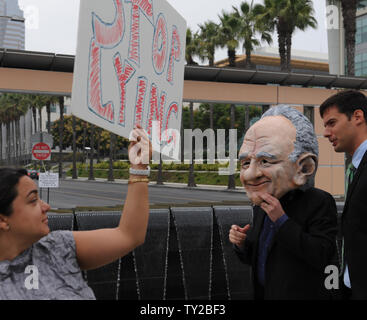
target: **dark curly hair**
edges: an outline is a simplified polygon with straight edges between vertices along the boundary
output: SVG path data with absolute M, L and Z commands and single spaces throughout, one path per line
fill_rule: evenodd
M 0 213 L 6 216 L 10 216 L 13 211 L 12 204 L 14 200 L 18 194 L 17 190 L 17 186 L 21 177 L 27 176 L 27 170 L 23 169 L 5 168 L 0 168 Z
M 354 111 L 359 109 L 363 111 L 366 123 L 367 123 L 367 98 L 364 94 L 359 91 L 355 90 L 345 90 L 333 95 L 323 102 L 319 109 L 320 115 L 322 118 L 327 109 L 331 107 L 336 106 L 339 113 L 345 114 L 350 121 L 352 114 L 353 116 Z

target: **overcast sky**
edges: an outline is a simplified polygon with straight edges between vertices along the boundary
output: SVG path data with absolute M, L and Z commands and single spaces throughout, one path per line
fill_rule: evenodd
M 60 54 L 75 54 L 77 36 L 79 9 L 79 0 L 19 0 L 19 5 L 25 12 L 25 16 L 29 15 L 28 24 L 26 24 L 26 50 L 48 52 Z M 188 25 L 192 30 L 197 30 L 199 24 L 209 20 L 213 20 L 219 22 L 218 15 L 224 10 L 230 10 L 233 6 L 237 6 L 245 0 L 167 0 L 186 20 Z M 310 29 L 305 32 L 295 32 L 293 39 L 293 48 L 295 49 L 326 53 L 328 53 L 325 20 L 325 0 L 313 0 L 315 12 L 315 16 L 318 21 L 318 26 L 317 30 Z M 226 57 L 226 50 L 221 50 L 216 53 L 216 61 Z M 254 3 L 263 3 L 263 0 L 255 0 Z M 275 34 L 273 47 L 277 45 Z M 237 52 L 242 54 L 242 48 Z M 108 2 L 113 0 L 102 0 Z

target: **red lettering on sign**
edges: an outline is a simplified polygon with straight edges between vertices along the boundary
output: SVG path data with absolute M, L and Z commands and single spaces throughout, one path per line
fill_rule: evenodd
M 163 15 L 161 13 L 157 20 L 153 41 L 153 66 L 157 74 L 161 74 L 164 70 L 167 53 L 167 29 L 166 22 Z
M 90 49 L 89 66 L 88 89 L 88 107 L 98 115 L 104 119 L 113 122 L 114 120 L 114 112 L 113 103 L 109 102 L 102 106 L 101 78 L 101 68 L 100 70 L 101 62 L 101 49 L 96 43 L 94 37 L 91 42 Z
M 147 17 L 152 18 L 153 16 L 153 9 L 152 0 L 132 0 L 132 2 L 134 5 L 138 5 L 140 8 L 144 13 Z
M 172 84 L 173 84 L 173 77 L 174 61 L 178 62 L 180 60 L 181 52 L 181 43 L 179 34 L 176 26 L 173 26 L 172 38 L 171 45 L 171 50 L 167 75 L 167 81 Z
M 126 60 L 125 61 L 123 66 L 122 64 L 121 57 L 119 53 L 117 53 L 114 57 L 114 64 L 116 73 L 118 80 L 120 92 L 120 107 L 119 118 L 118 123 L 123 126 L 125 126 L 125 115 L 126 95 L 126 85 L 136 71 L 134 67 Z
M 97 16 L 93 12 L 93 18 L 92 22 L 93 26 L 93 30 L 97 44 L 104 47 L 114 47 L 122 40 L 124 32 L 124 14 L 122 0 L 114 0 L 116 10 L 116 14 L 114 22 L 110 24 L 104 22 Z
M 143 114 L 143 111 L 145 99 L 147 87 L 147 79 L 144 77 L 139 77 L 138 79 L 137 98 L 135 110 L 135 124 L 139 124 L 141 126 Z
M 151 135 L 153 121 L 158 121 L 160 122 L 160 126 L 158 134 L 159 134 L 159 138 L 161 136 L 161 132 L 163 123 L 163 117 L 164 109 L 166 102 L 166 96 L 167 96 L 165 92 L 162 92 L 160 97 L 159 106 L 158 105 L 158 90 L 157 86 L 153 83 L 151 87 L 150 96 L 150 104 L 149 102 L 150 107 L 149 112 L 148 125 L 147 132 L 150 137 Z
M 176 114 L 176 118 L 177 118 L 178 112 L 178 106 L 175 102 L 171 104 L 168 110 L 166 121 L 165 129 L 166 137 L 167 144 L 171 143 L 172 139 L 173 139 L 175 143 L 176 140 L 175 133 L 174 131 L 173 136 L 169 137 L 168 136 L 168 130 L 169 120 L 173 112 Z
M 153 13 L 151 0 L 150 1 L 146 0 L 132 0 L 132 6 L 131 23 L 130 34 L 129 55 L 129 59 L 134 62 L 138 65 L 140 64 L 140 11 L 142 11 L 149 21 L 153 24 Z

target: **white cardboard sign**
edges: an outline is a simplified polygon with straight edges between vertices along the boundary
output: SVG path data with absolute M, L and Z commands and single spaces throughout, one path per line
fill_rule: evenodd
M 78 117 L 121 136 L 128 138 L 135 124 L 139 124 L 145 129 L 151 139 L 160 141 L 160 148 L 167 147 L 167 144 L 177 143 L 181 121 L 185 55 L 186 21 L 164 0 L 80 0 L 78 40 L 74 70 L 72 96 L 72 113 Z
M 38 185 L 39 183 L 39 188 L 58 188 L 59 186 L 59 177 L 58 173 L 51 173 L 47 172 L 45 173 L 41 173 L 39 174 L 39 178 Z

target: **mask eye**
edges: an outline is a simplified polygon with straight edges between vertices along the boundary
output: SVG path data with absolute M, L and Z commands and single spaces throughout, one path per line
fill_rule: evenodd
M 261 159 L 260 164 L 265 167 L 267 167 L 271 165 L 272 163 L 265 159 Z
M 245 169 L 247 169 L 248 168 L 250 164 L 250 160 L 246 160 L 242 162 L 241 167 Z

